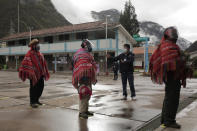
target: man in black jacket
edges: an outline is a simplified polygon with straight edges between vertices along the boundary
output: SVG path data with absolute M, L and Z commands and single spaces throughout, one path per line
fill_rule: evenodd
M 127 80 L 128 78 L 131 94 L 131 96 L 132 100 L 136 100 L 136 97 L 134 85 L 134 78 L 133 74 L 134 70 L 133 64 L 134 60 L 134 55 L 130 50 L 130 45 L 128 44 L 124 44 L 124 47 L 125 51 L 121 54 L 113 59 L 115 60 L 113 61 L 119 61 L 120 63 L 120 70 L 122 82 L 123 90 L 123 100 L 127 100 Z

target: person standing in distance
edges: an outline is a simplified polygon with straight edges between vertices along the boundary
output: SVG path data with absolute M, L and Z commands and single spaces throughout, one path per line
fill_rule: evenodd
M 165 29 L 161 42 L 151 57 L 150 62 L 149 69 L 152 81 L 155 83 L 160 84 L 165 84 L 165 95 L 163 103 L 161 119 L 161 126 L 163 127 L 167 127 L 179 129 L 181 128 L 181 125 L 176 122 L 176 114 L 178 109 L 180 96 L 181 84 L 185 89 L 186 85 L 186 78 L 191 76 L 192 72 L 191 68 L 187 66 L 186 61 L 186 60 L 183 56 L 179 47 L 176 43 L 178 39 L 178 32 L 176 28 L 174 27 L 169 27 Z
M 42 53 L 40 51 L 39 40 L 37 39 L 33 39 L 29 44 L 30 49 L 25 56 L 19 69 L 19 77 L 24 81 L 27 79 L 31 80 L 30 81 L 30 105 L 32 108 L 36 108 L 41 105 L 43 105 L 44 104 L 40 103 L 39 99 L 41 96 L 43 92 L 44 86 L 44 80 L 48 80 L 50 76 L 48 71 L 47 64 Z
M 127 100 L 127 80 L 128 80 L 130 88 L 131 94 L 131 98 L 132 100 L 136 100 L 136 96 L 134 84 L 134 74 L 133 76 L 134 69 L 133 65 L 134 59 L 134 55 L 130 50 L 130 45 L 128 44 L 124 44 L 124 52 L 119 55 L 115 57 L 114 56 L 114 61 L 119 61 L 120 70 L 122 82 L 123 92 L 123 99 L 121 100 Z
M 79 96 L 79 118 L 84 119 L 88 119 L 89 116 L 93 116 L 93 113 L 89 111 L 89 101 L 91 97 L 92 93 L 92 84 L 94 84 L 95 85 L 97 81 L 96 76 L 97 68 L 96 63 L 93 56 L 91 55 L 92 49 L 93 44 L 87 39 L 86 39 L 82 41 L 81 48 L 74 54 L 73 59 L 73 69 L 72 82 L 73 86 L 77 89 Z

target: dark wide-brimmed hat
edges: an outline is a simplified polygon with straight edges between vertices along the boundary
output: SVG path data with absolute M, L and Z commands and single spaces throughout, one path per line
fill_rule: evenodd
M 34 45 L 39 44 L 39 40 L 37 39 L 33 39 L 29 44 L 28 46 L 30 47 Z

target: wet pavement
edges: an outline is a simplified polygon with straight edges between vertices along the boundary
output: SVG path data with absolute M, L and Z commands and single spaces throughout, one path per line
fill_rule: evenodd
M 148 122 L 154 117 L 160 114 L 164 95 L 164 87 L 162 86 L 153 84 L 149 77 L 143 77 L 139 74 L 135 74 L 135 85 L 137 97 L 137 101 L 132 101 L 129 97 L 127 101 L 121 101 L 122 95 L 121 80 L 113 81 L 111 76 L 100 76 L 98 79 L 98 84 L 93 87 L 93 95 L 90 101 L 90 110 L 95 112 L 95 116 L 90 118 L 87 120 L 78 120 L 78 94 L 71 84 L 71 73 L 62 73 L 52 74 L 50 80 L 45 83 L 45 89 L 41 99 L 42 102 L 46 103 L 46 106 L 41 107 L 38 109 L 31 109 L 29 106 L 29 81 L 21 82 L 16 72 L 10 72 L 0 71 L 0 131 L 29 131 L 33 130 L 40 131 L 111 131 L 125 131 L 134 130 Z M 181 100 L 197 92 L 195 85 L 197 81 L 196 79 L 187 80 L 189 81 L 186 89 L 182 89 L 181 94 Z
M 129 131 L 133 129 L 134 129 L 141 124 L 140 122 L 136 122 L 136 121 L 118 118 L 115 118 L 103 115 L 97 115 L 97 114 L 93 117 L 92 117 L 87 120 L 80 119 L 79 120 L 77 111 L 65 109 L 56 108 L 53 108 L 49 109 L 31 109 L 12 111 L 6 111 L 0 112 L 0 116 L 1 131 L 111 131 L 118 131 L 122 130 Z

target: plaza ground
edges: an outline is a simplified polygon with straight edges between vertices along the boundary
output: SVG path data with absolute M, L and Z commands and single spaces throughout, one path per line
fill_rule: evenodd
M 47 105 L 40 107 L 37 109 L 33 109 L 29 107 L 29 81 L 23 82 L 18 78 L 17 72 L 0 71 L 0 131 L 128 131 L 135 130 L 147 123 L 160 114 L 164 95 L 164 86 L 153 84 L 149 77 L 144 77 L 139 73 L 135 73 L 135 85 L 137 97 L 137 101 L 132 101 L 130 98 L 126 101 L 121 101 L 122 95 L 122 87 L 120 78 L 116 81 L 111 80 L 114 78 L 111 75 L 107 77 L 102 75 L 98 77 L 98 83 L 93 88 L 93 95 L 90 101 L 90 111 L 95 112 L 95 115 L 87 120 L 82 120 L 78 118 L 78 95 L 71 83 L 71 73 L 67 72 L 63 72 L 54 74 L 51 73 L 51 79 L 45 83 L 45 89 L 42 96 L 41 101 Z M 197 79 L 190 79 L 186 89 L 182 89 L 181 94 L 181 100 L 190 96 L 193 94 L 197 93 L 196 85 Z M 183 122 L 184 118 L 186 120 L 189 115 L 193 115 L 192 110 L 195 115 L 196 106 L 195 102 L 184 110 L 187 111 L 179 112 L 178 119 L 183 126 L 189 125 Z M 129 88 L 128 91 L 130 95 Z

